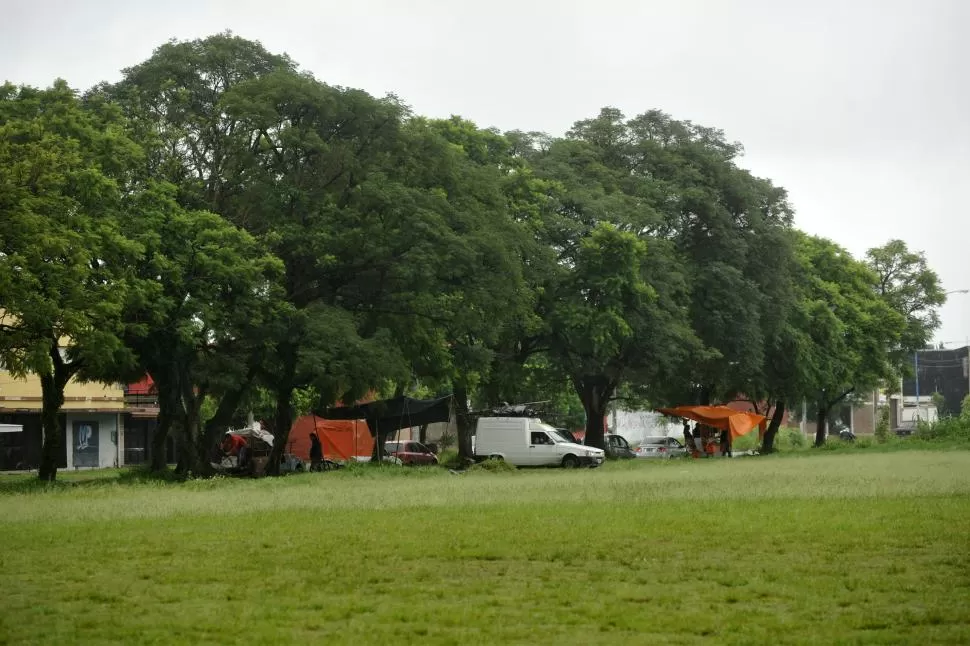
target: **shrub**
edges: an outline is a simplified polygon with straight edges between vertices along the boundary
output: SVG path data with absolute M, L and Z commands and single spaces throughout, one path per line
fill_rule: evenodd
M 921 422 L 918 426 L 916 433 L 916 437 L 923 440 L 934 441 L 956 441 L 965 442 L 970 441 L 970 416 L 966 417 L 961 412 L 961 417 L 957 418 L 944 418 L 932 424 Z
M 515 466 L 503 460 L 490 458 L 482 462 L 477 463 L 467 470 L 471 472 L 508 472 L 517 470 Z
M 457 443 L 457 438 L 455 434 L 448 431 L 443 434 L 438 440 L 438 445 L 441 449 L 443 451 L 455 446 Z
M 874 432 L 875 437 L 878 442 L 884 443 L 888 440 L 890 433 L 890 419 L 889 410 L 886 406 L 880 409 L 877 423 Z
M 799 429 L 787 428 L 782 431 L 780 439 L 788 446 L 791 448 L 803 448 L 806 444 L 806 439 L 803 433 Z
M 758 434 L 753 431 L 748 434 L 734 440 L 731 445 L 732 451 L 746 451 L 758 449 Z
M 439 464 L 451 468 L 455 468 L 460 466 L 460 460 L 458 452 L 456 449 L 443 449 L 438 455 Z

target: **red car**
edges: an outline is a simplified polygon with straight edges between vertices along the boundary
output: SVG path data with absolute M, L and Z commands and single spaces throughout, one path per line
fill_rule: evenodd
M 413 441 L 402 441 L 400 442 L 389 442 L 385 443 L 385 453 L 400 460 L 403 465 L 429 465 L 438 464 L 437 456 L 427 447 L 419 442 Z

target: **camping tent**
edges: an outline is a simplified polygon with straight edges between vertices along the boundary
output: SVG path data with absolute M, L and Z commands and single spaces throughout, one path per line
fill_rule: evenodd
M 673 408 L 660 408 L 656 410 L 664 414 L 688 419 L 722 430 L 729 430 L 732 441 L 748 433 L 765 422 L 765 416 L 754 413 L 735 410 L 726 406 L 682 406 Z
M 370 460 L 374 443 L 364 420 L 332 420 L 313 415 L 306 415 L 297 419 L 291 429 L 288 439 L 288 452 L 309 462 L 310 434 L 315 431 L 321 442 L 324 457 L 335 462 L 344 462 L 356 460 Z

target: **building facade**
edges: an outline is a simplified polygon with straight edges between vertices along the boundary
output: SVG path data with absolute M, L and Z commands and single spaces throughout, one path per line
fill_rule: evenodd
M 903 397 L 902 402 L 903 408 L 917 408 L 917 395 L 919 399 L 919 409 L 924 412 L 920 419 L 926 419 L 925 409 L 933 407 L 933 393 L 942 394 L 942 415 L 959 415 L 963 399 L 970 393 L 970 363 L 968 357 L 970 346 L 953 349 L 930 349 L 918 351 L 913 358 L 914 370 L 919 379 L 912 377 L 903 379 L 902 390 Z
M 66 388 L 64 404 L 60 412 L 60 420 L 63 433 L 59 467 L 67 469 L 112 467 L 123 465 L 125 409 L 124 390 L 120 385 L 108 385 L 71 381 Z M 37 469 L 40 463 L 42 442 L 41 419 L 42 398 L 40 379 L 30 374 L 25 378 L 16 378 L 5 370 L 0 370 L 0 470 Z

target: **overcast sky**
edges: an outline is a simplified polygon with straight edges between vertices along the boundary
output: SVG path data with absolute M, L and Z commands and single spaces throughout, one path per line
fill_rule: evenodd
M 164 40 L 202 37 L 227 29 L 291 57 L 327 83 L 362 88 L 378 96 L 393 91 L 420 113 L 431 116 L 459 114 L 482 125 L 562 134 L 573 121 L 595 115 L 601 106 L 616 106 L 631 116 L 653 108 L 723 130 L 746 147 L 745 166 L 789 189 L 799 228 L 834 239 L 857 255 L 894 237 L 925 253 L 948 290 L 970 289 L 970 199 L 964 186 L 970 179 L 970 0 L 558 0 L 437 0 L 114 1 L 0 0 L 0 79 L 43 86 L 60 76 L 82 90 L 101 80 L 118 80 L 120 69 L 146 59 Z M 970 295 L 954 294 L 942 311 L 943 327 L 936 338 L 961 344 L 970 334 Z

